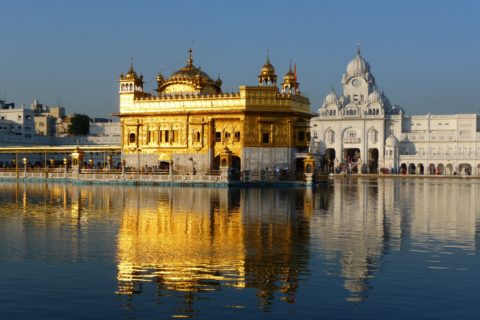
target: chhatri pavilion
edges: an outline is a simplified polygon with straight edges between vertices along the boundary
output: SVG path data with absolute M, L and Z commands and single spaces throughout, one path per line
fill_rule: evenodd
M 219 79 L 214 80 L 193 63 L 192 50 L 190 50 L 186 65 L 168 77 L 158 74 L 156 78 L 157 83 L 156 94 L 144 92 L 144 83 L 142 75 L 137 74 L 132 65 L 127 73 L 121 75 L 119 80 L 120 110 L 119 114 L 122 130 L 122 155 L 127 167 L 141 168 L 150 167 L 171 168 L 176 171 L 198 173 L 205 172 L 227 166 L 238 172 L 268 170 L 291 172 L 296 169 L 303 171 L 303 159 L 306 155 L 310 142 L 310 132 L 309 123 L 311 116 L 309 99 L 301 94 L 297 80 L 296 69 L 289 68 L 284 77 L 280 89 L 277 85 L 277 76 L 268 56 L 258 75 L 258 86 L 240 86 L 237 93 L 223 93 L 221 86 L 223 82 Z

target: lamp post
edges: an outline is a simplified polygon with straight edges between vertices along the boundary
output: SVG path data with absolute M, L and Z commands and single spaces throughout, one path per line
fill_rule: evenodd
M 28 177 L 27 176 L 27 158 L 25 157 L 21 160 L 23 161 L 24 169 L 24 178 Z
M 63 160 L 64 166 L 64 170 L 65 178 L 67 178 L 68 168 L 68 161 L 66 157 Z

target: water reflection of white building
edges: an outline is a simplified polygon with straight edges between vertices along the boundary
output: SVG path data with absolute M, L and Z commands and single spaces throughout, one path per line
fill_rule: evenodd
M 429 113 L 425 115 L 406 115 L 403 109 L 391 103 L 383 91 L 378 88 L 370 66 L 358 49 L 355 57 L 348 64 L 342 79 L 342 95 L 333 91 L 326 96 L 316 115 L 310 122 L 314 145 L 314 151 L 324 156 L 325 169 L 330 170 L 341 167 L 346 168 L 348 163 L 353 171 L 362 166 L 363 172 L 376 172 L 381 168 L 392 171 L 426 175 L 434 174 L 445 175 L 461 174 L 480 175 L 480 115 L 473 114 L 434 115 Z
M 402 250 L 419 250 L 445 252 L 451 250 L 473 251 L 476 247 L 476 222 L 480 217 L 480 201 L 476 195 L 480 194 L 480 183 L 453 180 L 448 183 L 432 181 L 413 181 L 394 179 L 376 179 L 361 178 L 346 180 L 335 180 L 330 201 L 327 210 L 316 210 L 311 224 L 312 242 L 319 247 L 327 262 L 327 272 L 336 274 L 336 265 L 340 267 L 338 275 L 344 279 L 344 287 L 349 293 L 347 300 L 356 303 L 365 299 L 371 286 L 370 281 L 382 266 L 386 254 Z

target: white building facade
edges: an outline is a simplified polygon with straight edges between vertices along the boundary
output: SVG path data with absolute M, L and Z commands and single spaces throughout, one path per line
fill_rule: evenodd
M 476 114 L 434 115 L 429 114 L 408 116 L 400 107 L 391 104 L 388 98 L 378 89 L 368 63 L 357 48 L 357 55 L 347 66 L 346 72 L 342 78 L 343 93 L 339 96 L 333 91 L 326 96 L 323 104 L 311 121 L 312 143 L 312 151 L 321 157 L 322 169 L 329 172 L 372 173 L 379 172 L 434 175 L 480 175 L 480 116 Z

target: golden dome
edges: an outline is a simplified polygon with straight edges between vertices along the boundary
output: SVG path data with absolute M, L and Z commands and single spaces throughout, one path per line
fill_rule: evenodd
M 188 79 L 193 81 L 200 80 L 208 81 L 212 82 L 213 80 L 204 72 L 198 67 L 195 67 L 193 64 L 192 51 L 193 50 L 189 49 L 189 57 L 187 61 L 187 65 L 179 70 L 171 74 L 169 80 L 183 80 Z
M 294 73 L 291 68 L 291 65 L 288 71 L 285 75 L 283 79 L 283 84 L 295 84 L 295 77 Z
M 161 83 L 165 81 L 165 80 L 162 74 L 159 72 L 156 77 L 157 83 Z
M 261 67 L 260 73 L 258 77 L 259 86 L 269 86 L 273 87 L 276 86 L 277 75 L 275 73 L 275 69 L 271 63 L 270 62 L 269 57 L 269 53 L 267 53 L 267 56 L 265 64 Z
M 275 69 L 271 63 L 270 62 L 269 58 L 269 54 L 267 54 L 267 58 L 265 64 L 262 66 L 259 77 L 260 76 L 264 77 L 267 76 L 275 76 Z
M 126 74 L 125 75 L 121 74 L 120 77 L 123 80 L 127 80 L 134 79 L 132 80 L 142 81 L 143 79 L 143 75 L 138 76 L 134 69 L 133 65 L 133 61 L 132 60 L 130 67 L 130 68 Z
M 194 66 L 191 49 L 189 49 L 189 56 L 186 65 L 177 71 L 173 72 L 167 80 L 161 78 L 162 82 L 158 80 L 161 75 L 157 76 L 158 87 L 156 91 L 160 94 L 174 95 L 191 93 L 202 94 L 214 94 L 221 93 L 221 81 L 215 81 L 198 67 Z

